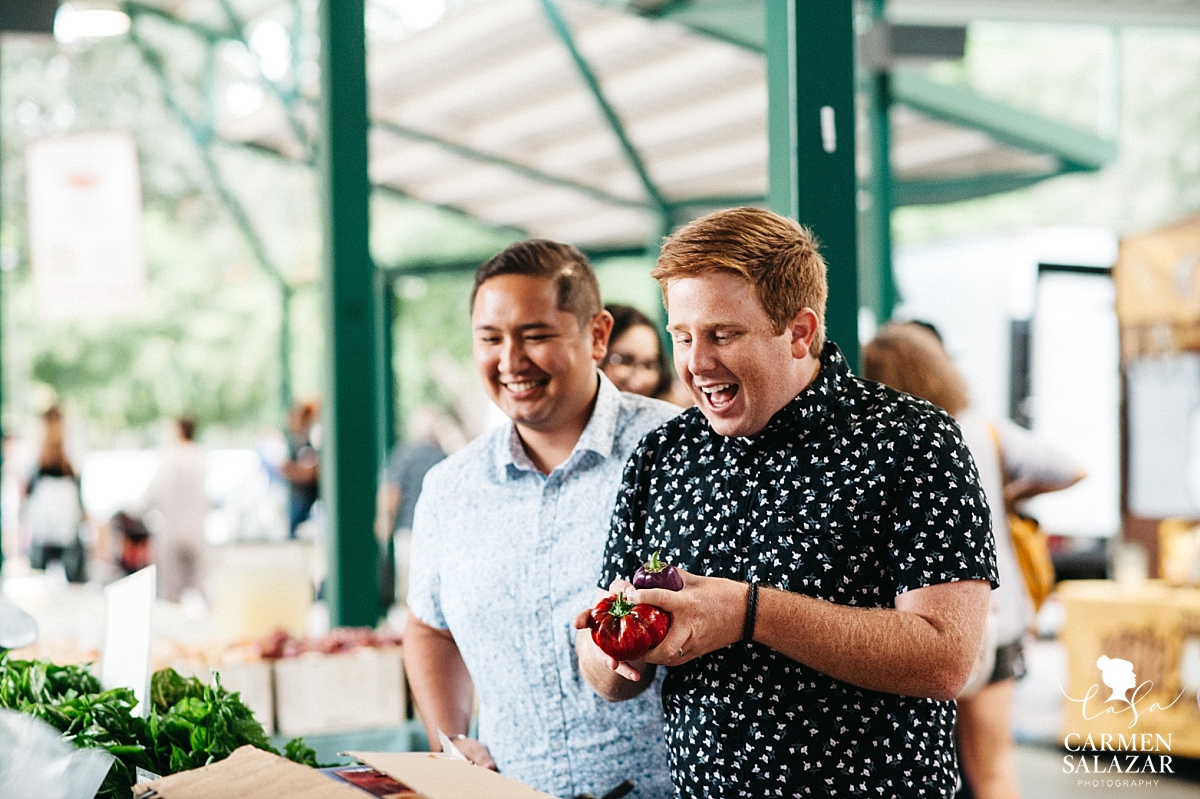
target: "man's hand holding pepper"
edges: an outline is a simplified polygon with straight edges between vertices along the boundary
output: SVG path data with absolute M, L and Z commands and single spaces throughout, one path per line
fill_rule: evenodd
M 591 640 L 587 633 L 589 612 L 585 611 L 575 618 L 574 626 L 581 631 L 577 645 L 582 662 L 585 657 L 601 662 L 605 667 L 630 681 L 645 680 L 646 664 L 676 666 L 726 646 L 741 639 L 744 621 L 748 588 L 745 584 L 725 579 L 692 575 L 680 568 L 685 587 L 678 591 L 659 589 L 635 589 L 628 581 L 616 580 L 610 587 L 609 595 L 622 594 L 632 603 L 654 605 L 671 615 L 671 625 L 667 635 L 659 645 L 648 651 L 643 661 L 633 663 L 619 662 L 605 654 Z M 592 679 L 593 685 L 604 694 L 608 693 Z
M 679 568 L 685 586 L 679 592 L 660 589 L 631 589 L 625 593 L 630 602 L 651 604 L 667 612 L 671 618 L 671 625 L 666 637 L 660 644 L 647 652 L 645 659 L 647 663 L 669 666 L 678 666 L 739 641 L 742 636 L 748 592 L 747 584 L 721 578 L 693 575 Z

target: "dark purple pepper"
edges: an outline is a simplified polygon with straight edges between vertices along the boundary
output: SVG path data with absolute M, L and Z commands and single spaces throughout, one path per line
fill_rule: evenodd
M 659 588 L 674 591 L 680 591 L 683 587 L 683 580 L 678 570 L 673 566 L 660 559 L 660 550 L 656 550 L 645 564 L 639 567 L 634 576 L 632 582 L 635 588 Z

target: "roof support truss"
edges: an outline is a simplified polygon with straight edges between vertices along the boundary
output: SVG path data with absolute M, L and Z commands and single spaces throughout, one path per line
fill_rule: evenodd
M 553 30 L 567 49 L 579 72 L 620 144 L 630 165 L 637 174 L 645 191 L 662 218 L 662 228 L 670 227 L 671 207 L 652 178 L 638 150 L 629 137 L 624 124 L 608 100 L 595 73 L 579 49 L 568 24 L 553 0 L 541 0 L 542 6 Z

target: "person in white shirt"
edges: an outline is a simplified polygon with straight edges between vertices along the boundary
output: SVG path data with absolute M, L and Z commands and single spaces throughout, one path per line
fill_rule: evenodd
M 209 505 L 206 489 L 207 455 L 204 449 L 194 441 L 196 421 L 189 417 L 177 419 L 175 426 L 176 439 L 162 450 L 157 472 L 139 504 L 139 509 L 157 509 L 161 514 L 161 520 L 153 536 L 154 561 L 158 568 L 158 593 L 161 598 L 177 602 L 185 588 L 191 587 L 203 594 L 206 571 L 206 547 L 204 527 Z

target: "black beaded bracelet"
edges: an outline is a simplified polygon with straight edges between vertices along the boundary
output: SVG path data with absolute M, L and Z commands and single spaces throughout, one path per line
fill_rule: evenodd
M 750 583 L 747 601 L 742 640 L 748 643 L 753 641 L 756 622 L 759 587 L 758 583 Z

